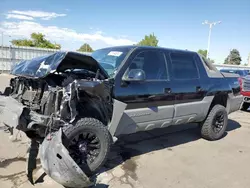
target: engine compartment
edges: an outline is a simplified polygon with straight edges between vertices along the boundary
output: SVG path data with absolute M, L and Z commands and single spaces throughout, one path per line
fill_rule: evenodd
M 98 119 L 106 125 L 111 120 L 112 112 L 112 107 L 111 86 L 109 82 L 110 81 L 97 79 L 98 75 L 92 73 L 77 71 L 69 71 L 71 72 L 49 74 L 49 75 L 43 78 L 33 78 L 18 76 L 10 80 L 10 88 L 11 88 L 9 96 L 15 99 L 32 112 L 36 113 L 39 117 L 44 119 L 43 123 L 39 126 L 38 122 L 33 122 L 34 126 L 29 128 L 44 137 L 46 136 L 46 133 L 40 133 L 44 131 L 44 127 L 52 127 L 52 130 L 58 130 L 59 128 L 68 124 L 73 124 L 75 120 L 78 116 L 83 117 L 93 117 Z M 29 120 L 26 124 L 31 123 L 31 118 L 27 116 Z M 53 124 L 49 123 L 53 118 Z

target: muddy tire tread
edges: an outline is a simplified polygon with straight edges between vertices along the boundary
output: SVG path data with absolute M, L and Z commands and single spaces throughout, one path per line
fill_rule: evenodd
M 212 125 L 213 119 L 217 112 L 223 110 L 225 113 L 226 111 L 226 110 L 224 106 L 220 105 L 215 105 L 209 113 L 209 114 L 203 124 L 201 128 L 201 135 L 204 139 L 209 140 L 211 141 L 220 139 L 221 137 L 224 133 L 226 129 L 228 121 L 228 116 L 224 117 L 225 119 L 226 117 L 226 123 L 223 128 L 224 129 L 220 135 L 219 137 L 216 133 L 214 133 L 212 129 Z
M 106 126 L 100 121 L 94 118 L 82 118 L 78 120 L 75 125 L 72 125 L 64 128 L 63 131 L 66 137 L 69 137 L 70 135 L 85 129 L 93 130 L 97 129 L 102 132 L 102 137 L 103 139 L 99 141 L 104 143 L 105 148 L 103 151 L 102 155 L 102 159 L 96 164 L 92 166 L 90 166 L 91 173 L 96 173 L 106 162 L 108 157 L 112 142 L 111 141 L 111 136 Z

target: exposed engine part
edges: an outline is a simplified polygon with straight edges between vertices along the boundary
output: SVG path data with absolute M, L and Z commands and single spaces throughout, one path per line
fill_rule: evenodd
M 75 163 L 62 143 L 65 138 L 62 133 L 67 131 L 67 136 L 70 137 L 74 132 L 74 126 L 81 128 L 85 125 L 80 125 L 81 119 L 89 121 L 89 129 L 98 122 L 99 127 L 103 127 L 101 132 L 98 128 L 94 129 L 101 139 L 104 135 L 107 139 L 106 146 L 101 142 L 103 152 L 108 153 L 111 142 L 108 127 L 112 117 L 113 107 L 111 93 L 111 89 L 113 86 L 109 80 L 104 80 L 109 77 L 105 70 L 91 57 L 80 54 L 59 52 L 50 56 L 37 59 L 24 61 L 19 63 L 12 72 L 16 77 L 10 80 L 10 86 L 6 96 L 0 96 L 0 107 L 1 121 L 9 126 L 23 131 L 31 139 L 33 143 L 40 143 L 42 146 L 42 165 L 45 169 L 49 170 L 48 174 L 59 183 L 66 185 L 72 184 L 73 181 L 76 185 L 83 186 L 90 183 L 83 169 Z M 55 176 L 55 172 L 61 169 L 64 165 L 64 170 L 69 170 L 68 174 L 76 175 L 68 181 L 64 178 Z M 85 135 L 91 137 L 86 140 L 94 141 L 97 139 L 90 135 Z M 105 158 L 102 159 L 102 154 L 98 157 L 104 162 Z M 70 165 L 74 164 L 74 166 L 67 167 L 66 162 Z M 58 169 L 53 166 L 56 164 L 61 168 Z M 90 123 L 89 119 L 95 120 Z M 94 149 L 88 151 L 94 152 Z M 31 156 L 30 160 L 34 160 Z M 54 159 L 48 161 L 47 159 Z

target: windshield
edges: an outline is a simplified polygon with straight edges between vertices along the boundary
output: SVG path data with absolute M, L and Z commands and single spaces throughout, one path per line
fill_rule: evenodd
M 117 70 L 121 63 L 125 58 L 128 53 L 132 48 L 133 47 L 110 47 L 112 48 L 108 48 L 100 49 L 95 51 L 90 55 L 95 59 L 96 59 L 109 75 L 111 77 L 112 77 L 116 74 L 116 70 Z

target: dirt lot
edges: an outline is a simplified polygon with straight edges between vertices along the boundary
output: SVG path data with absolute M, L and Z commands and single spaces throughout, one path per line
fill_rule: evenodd
M 183 125 L 170 128 L 135 134 L 121 138 L 114 147 L 109 160 L 103 171 L 97 178 L 97 183 L 96 187 L 103 188 L 109 187 L 112 188 L 153 188 L 171 187 L 178 188 L 213 188 L 217 187 L 224 188 L 248 188 L 250 184 L 249 174 L 250 174 L 249 164 L 250 154 L 250 134 L 249 113 L 240 111 L 231 114 L 227 133 L 224 138 L 218 141 L 211 142 L 201 139 L 196 125 Z M 3 131 L 3 126 L 0 124 L 0 187 L 5 188 L 29 188 L 33 187 L 45 188 L 63 188 L 45 175 L 44 176 L 40 165 L 34 175 L 36 182 L 35 186 L 32 186 L 27 180 L 25 173 L 26 157 L 26 153 L 28 146 L 28 139 L 16 130 L 13 137 Z M 0 88 L 3 89 L 8 83 L 8 76 L 0 75 Z

